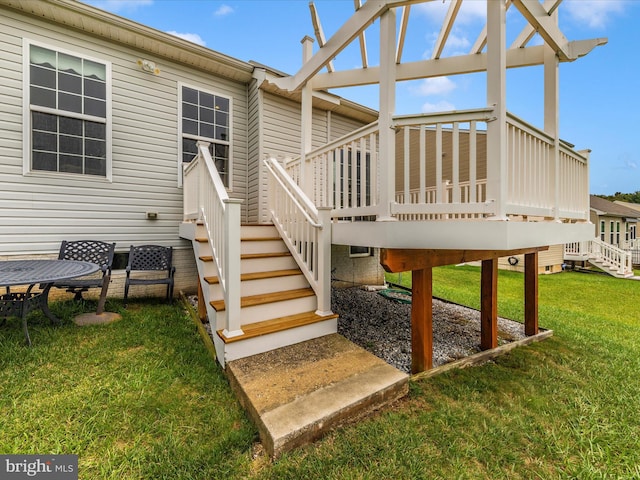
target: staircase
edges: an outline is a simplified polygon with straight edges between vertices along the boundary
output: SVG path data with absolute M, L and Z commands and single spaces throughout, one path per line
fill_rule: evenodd
M 203 225 L 194 223 L 193 243 L 205 298 L 209 320 L 214 336 L 218 359 L 223 366 L 229 361 L 337 332 L 337 314 L 322 316 L 317 313 L 317 297 L 273 225 L 241 225 L 240 264 L 240 298 L 241 334 L 230 335 L 225 331 L 226 319 L 226 307 L 219 280 L 216 275 L 210 246 Z
M 588 262 L 603 271 L 617 278 L 632 278 L 634 275 L 632 266 L 631 253 L 618 248 L 596 238 L 590 241 L 573 243 L 565 245 L 564 260 L 575 262 Z

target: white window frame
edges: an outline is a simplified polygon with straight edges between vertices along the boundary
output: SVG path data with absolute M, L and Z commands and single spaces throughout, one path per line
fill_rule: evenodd
M 349 257 L 352 258 L 359 258 L 368 257 L 373 255 L 373 250 L 371 247 L 357 246 L 349 246 Z M 356 251 L 354 253 L 354 249 L 363 249 L 367 249 L 366 252 Z
M 106 60 L 86 55 L 77 51 L 71 50 L 54 45 L 24 38 L 23 43 L 23 175 L 58 176 L 95 181 L 112 181 L 112 63 Z M 105 65 L 106 81 L 106 114 L 105 118 L 98 117 L 36 106 L 32 110 L 30 100 L 30 88 L 31 84 L 30 73 L 30 45 L 40 47 Z M 106 169 L 105 176 L 40 170 L 32 170 L 31 166 L 32 148 L 32 111 L 36 111 L 60 116 L 64 116 L 101 123 L 105 122 L 106 162 Z M 61 115 L 62 111 L 67 115 Z
M 178 163 L 177 167 L 178 169 L 178 187 L 182 187 L 183 183 L 183 171 L 182 148 L 183 133 L 182 126 L 182 92 L 184 87 L 227 99 L 229 102 L 229 120 L 228 129 L 229 141 L 225 141 L 210 139 L 203 139 L 203 141 L 207 141 L 213 144 L 220 144 L 227 145 L 229 154 L 228 163 L 228 185 L 225 189 L 229 192 L 233 192 L 233 114 L 233 97 L 222 93 L 195 85 L 183 82 L 178 82 L 178 132 L 177 141 Z

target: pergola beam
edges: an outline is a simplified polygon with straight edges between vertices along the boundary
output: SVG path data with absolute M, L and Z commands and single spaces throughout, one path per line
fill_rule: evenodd
M 443 76 L 449 76 L 486 71 L 487 67 L 487 53 L 481 53 L 442 58 L 435 60 L 427 60 L 397 64 L 396 81 L 404 81 Z M 379 83 L 380 71 L 380 66 L 373 66 L 366 69 L 356 69 L 339 71 L 331 73 L 322 73 L 314 77 L 313 87 L 318 90 L 375 84 Z M 507 50 L 507 68 L 515 68 L 536 65 L 542 65 L 544 61 L 544 53 L 543 46 L 536 46 L 519 49 Z

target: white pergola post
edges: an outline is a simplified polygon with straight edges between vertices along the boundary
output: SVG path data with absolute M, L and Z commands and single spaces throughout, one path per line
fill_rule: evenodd
M 487 101 L 489 106 L 493 106 L 495 119 L 487 124 L 487 198 L 495 201 L 496 205 L 494 220 L 506 220 L 507 184 L 507 163 L 506 130 L 507 115 L 506 104 L 506 6 L 504 1 L 487 1 Z
M 549 44 L 545 43 L 544 52 L 544 131 L 553 138 L 554 144 L 551 153 L 553 164 L 554 206 L 554 214 L 555 220 L 559 222 L 560 198 L 560 160 L 559 137 L 559 59 L 556 52 Z M 558 18 L 556 9 L 551 16 L 556 26 Z
M 313 179 L 308 167 L 306 159 L 306 154 L 312 149 L 312 117 L 313 119 L 312 106 L 313 93 L 312 84 L 312 79 L 309 79 L 304 85 L 301 90 L 301 153 L 300 176 L 299 185 L 304 192 L 309 196 L 312 191 L 311 183 Z M 303 66 L 313 55 L 313 44 L 314 40 L 309 36 L 305 36 L 301 42 L 303 46 Z
M 382 221 L 394 220 L 391 214 L 391 203 L 395 201 L 395 132 L 392 128 L 392 117 L 395 112 L 395 93 L 396 71 L 395 47 L 396 35 L 396 14 L 394 9 L 389 9 L 380 18 L 380 70 L 379 93 L 380 97 L 379 116 L 379 183 L 380 187 L 377 220 Z

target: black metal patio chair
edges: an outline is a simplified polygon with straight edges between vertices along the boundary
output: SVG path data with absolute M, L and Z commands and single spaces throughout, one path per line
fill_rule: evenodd
M 164 284 L 167 286 L 166 295 L 166 299 L 170 304 L 173 298 L 174 278 L 175 268 L 172 264 L 172 247 L 166 247 L 158 245 L 149 245 L 133 246 L 133 244 L 130 248 L 128 264 L 126 268 L 126 276 L 124 292 L 124 307 L 127 307 L 129 288 L 132 285 L 143 285 Z M 166 272 L 165 276 L 158 276 L 159 272 Z M 133 272 L 144 272 L 142 277 Z
M 82 300 L 82 294 L 92 288 L 101 288 L 96 314 L 99 315 L 103 313 L 106 300 L 107 292 L 111 277 L 112 267 L 116 244 L 93 240 L 78 240 L 76 241 L 63 241 L 60 248 L 58 259 L 73 260 L 89 262 L 99 265 L 101 273 L 86 277 L 75 278 L 54 283 L 52 287 L 64 289 L 68 292 L 75 294 L 74 299 L 78 300 Z

